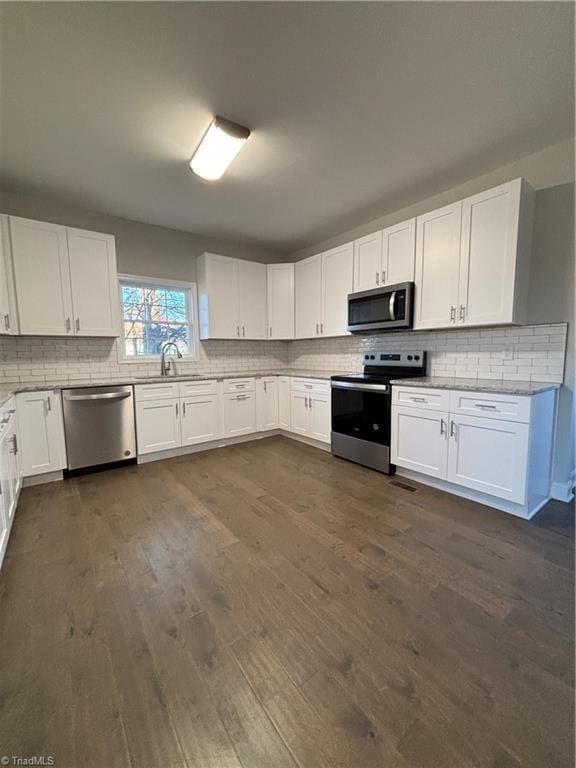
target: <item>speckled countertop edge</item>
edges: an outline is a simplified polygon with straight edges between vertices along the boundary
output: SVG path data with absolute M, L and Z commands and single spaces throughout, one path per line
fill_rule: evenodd
M 558 389 L 561 385 L 557 383 L 502 380 L 437 377 L 419 377 L 404 379 L 391 379 L 391 385 L 403 386 L 479 392 L 497 394 L 505 394 L 523 396 L 529 396 L 552 390 Z

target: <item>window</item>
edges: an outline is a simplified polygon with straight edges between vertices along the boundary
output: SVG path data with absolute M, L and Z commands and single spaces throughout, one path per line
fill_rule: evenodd
M 195 285 L 188 283 L 127 276 L 119 276 L 122 332 L 122 357 L 126 360 L 141 360 L 145 358 L 155 358 L 159 356 L 162 344 L 167 341 L 174 341 L 183 356 L 196 357 L 195 298 Z M 174 349 L 169 349 L 166 354 L 175 354 Z

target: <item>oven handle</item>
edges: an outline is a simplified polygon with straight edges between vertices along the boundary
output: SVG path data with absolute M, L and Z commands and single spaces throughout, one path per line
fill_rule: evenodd
M 92 394 L 84 395 L 64 395 L 64 399 L 70 401 L 104 400 L 123 399 L 131 397 L 132 392 L 117 392 L 113 393 Z
M 332 388 L 365 391 L 372 391 L 389 392 L 389 385 L 381 384 L 361 384 L 350 382 L 332 382 Z
M 392 291 L 389 302 L 389 311 L 391 320 L 394 321 L 396 320 L 395 309 L 396 291 Z

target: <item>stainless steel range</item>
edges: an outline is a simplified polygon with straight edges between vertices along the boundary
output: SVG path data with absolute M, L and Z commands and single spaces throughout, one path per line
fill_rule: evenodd
M 397 378 L 417 377 L 426 375 L 426 351 L 412 351 L 406 352 L 375 352 L 364 355 L 364 373 L 347 376 L 332 376 L 331 381 L 332 413 L 331 446 L 333 454 L 387 474 L 394 474 L 395 466 L 390 463 L 391 405 L 391 389 L 390 380 Z

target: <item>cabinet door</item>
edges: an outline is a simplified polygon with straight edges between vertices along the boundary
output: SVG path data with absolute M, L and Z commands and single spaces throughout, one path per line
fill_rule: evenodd
M 378 231 L 359 239 L 354 242 L 354 291 L 358 291 L 369 290 L 377 287 L 381 284 L 382 276 L 382 232 Z
M 136 419 L 138 454 L 141 455 L 180 447 L 181 443 L 180 414 L 180 402 L 176 399 L 167 399 L 165 400 L 143 401 L 136 403 Z
M 22 473 L 23 477 L 58 471 L 66 467 L 62 413 L 60 395 L 51 391 L 41 391 L 43 392 L 19 393 L 16 398 L 19 443 Z
M 182 398 L 181 403 L 182 411 L 181 426 L 182 446 L 192 445 L 219 439 L 222 434 L 220 412 L 220 398 L 215 394 L 210 395 L 199 395 Z
M 255 393 L 234 394 L 225 394 L 223 397 L 223 432 L 225 437 L 231 437 L 254 433 L 256 430 L 256 416 Z
M 322 336 L 340 336 L 347 335 L 348 296 L 353 290 L 353 244 L 349 243 L 326 252 L 322 256 L 322 299 L 323 317 L 320 328 Z
M 448 452 L 448 440 L 447 436 L 448 414 L 435 412 L 416 408 L 401 406 L 392 406 L 391 444 L 391 461 L 396 465 L 423 473 L 437 478 L 446 479 Z
M 290 377 L 279 377 L 279 391 L 278 395 L 279 405 L 279 425 L 281 429 L 287 430 L 291 430 L 290 405 Z
M 518 238 L 521 180 L 519 179 L 463 200 L 462 214 L 461 260 L 458 322 L 479 325 L 513 322 L 515 270 Z
M 94 336 L 118 336 L 118 296 L 115 245 L 114 236 L 77 229 L 67 228 L 68 245 L 74 324 L 74 331 L 77 335 Z
M 416 236 L 416 219 L 409 220 L 382 230 L 382 260 L 383 284 L 389 285 L 398 283 L 414 281 Z
M 10 237 L 8 229 L 8 217 L 4 215 L 0 215 L 0 334 L 18 334 L 18 329 L 17 314 L 15 305 L 12 262 L 11 258 Z
M 17 302 L 21 333 L 29 335 L 65 335 L 72 332 L 72 309 L 66 228 L 61 226 L 14 217 L 9 217 L 12 242 L 12 250 Z
M 414 328 L 433 328 L 448 327 L 455 324 L 458 299 L 461 217 L 462 203 L 458 202 L 417 218 L 415 288 L 416 293 L 414 324 Z
M 526 477 L 528 458 L 529 425 L 483 418 L 451 415 L 450 428 L 450 443 L 447 479 L 451 482 L 524 505 L 526 498 Z
M 264 339 L 268 338 L 267 313 L 267 274 L 266 265 L 248 261 L 238 260 L 239 306 L 239 321 L 241 337 L 249 339 Z
M 294 339 L 294 264 L 286 264 L 273 264 L 267 266 L 268 317 L 268 337 L 272 339 Z
M 200 339 L 219 338 L 236 338 L 240 337 L 238 274 L 238 260 L 214 254 L 203 254 L 197 261 L 198 271 Z
M 317 440 L 328 443 L 330 442 L 331 424 L 331 413 L 330 394 L 323 395 L 319 394 L 312 394 L 310 400 L 310 436 Z
M 257 430 L 264 431 L 278 429 L 279 425 L 279 396 L 278 377 L 265 377 L 256 381 L 256 398 L 257 420 Z
M 310 422 L 309 395 L 298 392 L 291 392 L 290 406 L 291 416 L 291 431 L 300 434 L 309 435 L 310 431 Z
M 310 338 L 319 336 L 322 316 L 322 256 L 320 254 L 295 263 L 295 338 Z

